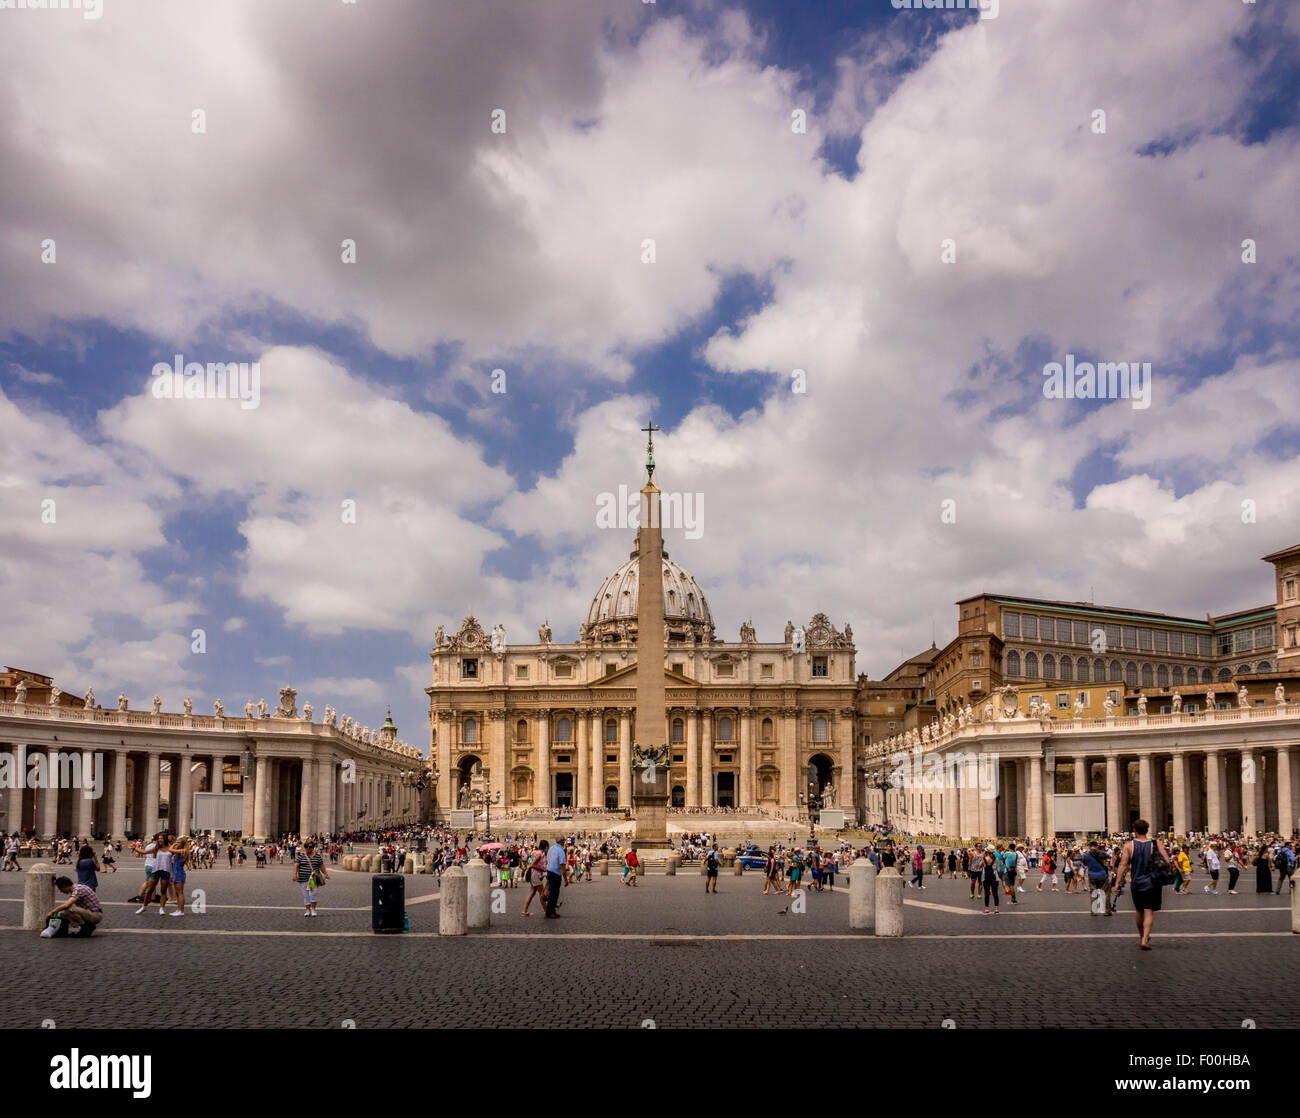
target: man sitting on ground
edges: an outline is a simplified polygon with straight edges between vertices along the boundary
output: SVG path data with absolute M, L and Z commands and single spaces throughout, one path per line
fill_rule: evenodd
M 69 898 L 47 914 L 47 928 L 40 934 L 47 939 L 56 933 L 49 923 L 57 917 L 66 921 L 73 933 L 84 935 L 93 935 L 93 929 L 102 919 L 103 911 L 96 894 L 89 886 L 73 882 L 64 875 L 55 879 L 55 887 Z

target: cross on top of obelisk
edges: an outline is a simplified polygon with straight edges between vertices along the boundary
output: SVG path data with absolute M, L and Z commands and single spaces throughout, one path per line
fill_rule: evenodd
M 652 481 L 655 466 L 653 451 L 653 433 L 660 431 L 661 429 L 658 425 L 654 425 L 652 421 L 648 421 L 647 427 L 639 429 L 647 433 L 647 458 L 646 465 L 648 476 Z

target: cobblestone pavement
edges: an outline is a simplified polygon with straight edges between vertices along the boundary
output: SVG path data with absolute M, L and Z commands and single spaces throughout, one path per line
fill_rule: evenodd
M 926 890 L 905 890 L 906 938 L 889 942 L 847 929 L 847 883 L 793 906 L 789 898 L 763 897 L 760 875 L 722 876 L 718 896 L 707 896 L 698 875 L 642 877 L 634 890 L 613 875 L 565 888 L 559 922 L 521 914 L 526 888 L 504 890 L 491 929 L 455 941 L 437 937 L 438 882 L 422 874 L 404 878 L 411 935 L 378 936 L 370 933 L 369 876 L 337 870 L 321 894 L 322 918 L 304 920 L 288 866 L 191 872 L 187 895 L 202 890 L 205 910 L 177 918 L 133 914 L 141 866 L 128 860 L 119 874 L 100 877 L 106 920 L 93 940 L 45 940 L 21 929 L 22 876 L 0 874 L 0 954 L 5 976 L 0 1008 L 9 1027 L 32 1027 L 49 1018 L 59 1026 L 340 1027 L 346 1019 L 360 1028 L 461 1026 L 724 1027 L 969 1027 L 1114 1026 L 1263 1028 L 1300 1026 L 1300 995 L 1287 975 L 1300 961 L 1300 938 L 1290 935 L 1289 899 L 1263 895 L 1166 897 L 1150 953 L 1139 952 L 1127 897 L 1113 918 L 1089 916 L 1086 896 L 1029 892 L 988 918 L 962 881 L 928 879 Z

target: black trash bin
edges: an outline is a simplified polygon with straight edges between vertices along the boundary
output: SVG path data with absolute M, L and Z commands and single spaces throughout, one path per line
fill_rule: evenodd
M 405 915 L 404 886 L 405 878 L 400 874 L 372 874 L 372 930 L 376 933 L 400 933 L 404 931 Z

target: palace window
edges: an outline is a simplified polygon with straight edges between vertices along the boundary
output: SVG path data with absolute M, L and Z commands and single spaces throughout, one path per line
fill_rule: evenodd
M 1262 661 L 1256 665 L 1256 672 L 1267 672 L 1272 671 L 1271 663 L 1267 661 Z
M 1254 632 L 1255 648 L 1260 650 L 1274 647 L 1274 629 L 1272 625 L 1257 627 Z
M 1088 644 L 1090 640 L 1089 634 L 1088 623 L 1081 621 L 1076 621 L 1073 623 L 1074 637 L 1074 643 L 1079 644 Z
M 670 669 L 677 674 L 684 675 L 684 662 L 673 662 Z
M 812 659 L 812 677 L 826 677 L 828 674 L 828 658 L 825 656 L 814 656 Z
M 1154 686 L 1154 675 L 1152 665 L 1148 664 L 1143 664 L 1141 670 L 1142 686 L 1148 688 Z
M 1152 650 L 1152 630 L 1143 628 L 1138 630 L 1138 647 L 1143 650 Z
M 1296 580 L 1292 579 L 1286 579 L 1284 593 L 1286 601 L 1296 598 Z
M 609 676 L 615 674 L 618 670 L 618 665 L 614 663 L 607 663 L 605 666 L 605 670 L 604 675 Z
M 1183 634 L 1180 632 L 1171 632 L 1168 634 L 1169 648 L 1170 653 L 1182 654 L 1184 649 Z
M 1237 667 L 1235 675 L 1250 674 L 1251 669 L 1249 664 L 1242 664 Z
M 1117 690 L 1107 690 L 1107 697 L 1113 704 L 1118 705 L 1120 698 L 1120 692 Z
M 1089 661 L 1084 657 L 1079 657 L 1077 664 L 1077 679 L 1081 682 L 1086 682 L 1090 681 Z
M 1085 707 L 1089 705 L 1089 693 L 1085 691 L 1081 691 L 1077 693 L 1078 702 L 1079 700 Z
M 1232 674 L 1228 668 L 1221 668 L 1218 674 L 1218 680 L 1221 682 L 1227 682 L 1231 680 Z
M 1254 645 L 1253 636 L 1253 631 L 1248 629 L 1244 629 L 1236 632 L 1235 637 L 1235 650 L 1239 652 L 1253 650 Z
M 1119 681 L 1123 679 L 1123 670 L 1122 666 L 1118 660 L 1113 660 L 1110 662 L 1109 675 L 1110 681 L 1115 682 Z
M 1206 657 L 1212 655 L 1212 639 L 1208 634 L 1198 636 L 1199 656 Z
M 1021 661 L 1020 654 L 1017 650 L 1012 650 L 1007 654 L 1006 663 L 1006 671 L 1008 676 L 1017 677 L 1021 674 Z
M 1071 657 L 1067 656 L 1062 656 L 1060 662 L 1060 678 L 1064 681 L 1073 681 L 1073 661 Z
M 1180 665 L 1175 665 L 1172 669 L 1172 685 L 1176 687 L 1184 684 L 1184 668 Z
M 1158 666 L 1156 675 L 1157 685 L 1162 688 L 1169 687 L 1169 668 L 1162 664 Z
M 1056 708 L 1064 710 L 1070 708 L 1070 697 L 1069 693 L 1057 693 L 1055 699 Z
M 1100 659 L 1096 659 L 1093 663 L 1093 682 L 1103 682 L 1106 678 L 1106 665 L 1104 661 Z
M 1136 627 L 1130 626 L 1122 626 L 1122 632 L 1123 648 L 1137 648 L 1137 631 Z
M 478 658 L 462 658 L 462 679 L 478 679 Z
M 1036 653 L 1030 652 L 1025 655 L 1025 667 L 1024 674 L 1026 678 L 1035 679 L 1039 678 L 1039 672 L 1038 657 Z
M 1055 657 L 1051 654 L 1047 654 L 1043 656 L 1042 665 L 1043 678 L 1047 680 L 1051 680 L 1056 678 L 1056 662 Z
M 825 717 L 819 716 L 813 719 L 813 739 L 814 743 L 824 743 L 828 741 L 828 723 Z
M 1004 612 L 1002 615 L 1003 631 L 1003 635 L 1007 637 L 1018 637 L 1021 635 L 1020 628 L 1020 614 L 1015 612 Z
M 1054 641 L 1056 636 L 1055 629 L 1055 622 L 1052 618 L 1043 617 L 1038 619 L 1039 633 L 1039 638 L 1044 641 Z
M 1125 667 L 1124 680 L 1127 686 L 1134 687 L 1138 685 L 1138 669 L 1136 663 L 1132 662 L 1128 662 Z
M 1038 635 L 1038 618 L 1034 615 L 1022 615 L 1021 621 L 1022 625 L 1022 637 L 1030 639 L 1037 639 Z
M 1121 646 L 1121 627 L 1117 624 L 1109 623 L 1104 626 L 1105 645 L 1105 649 L 1117 648 Z
M 1169 649 L 1169 633 L 1165 630 L 1156 630 L 1154 633 L 1154 648 L 1156 651 L 1167 652 Z

